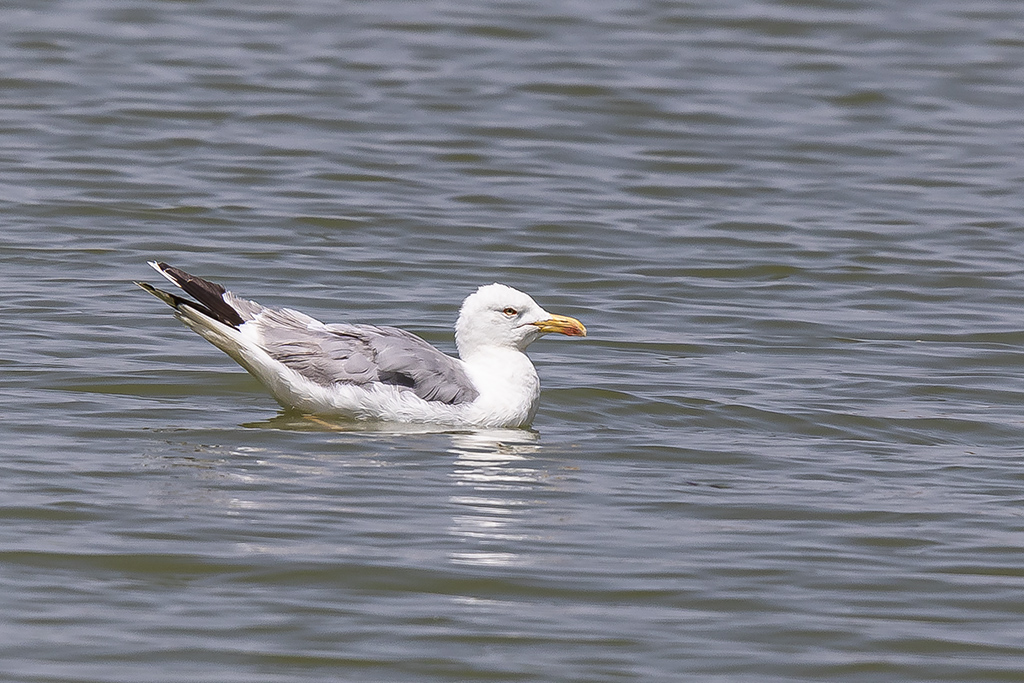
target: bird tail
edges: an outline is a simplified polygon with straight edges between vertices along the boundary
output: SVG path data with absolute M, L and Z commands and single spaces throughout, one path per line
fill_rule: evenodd
M 143 282 L 136 282 L 137 285 L 175 309 L 180 316 L 188 317 L 188 308 L 198 312 L 207 317 L 236 329 L 247 321 L 225 298 L 226 290 L 220 285 L 189 274 L 162 262 L 149 261 L 149 264 L 171 282 L 193 297 L 195 301 L 164 291 Z
M 258 303 L 237 297 L 220 285 L 191 275 L 161 262 L 149 262 L 152 267 L 177 286 L 193 297 L 195 301 L 162 290 L 142 281 L 136 284 L 174 309 L 176 318 L 202 337 L 224 352 L 264 384 L 283 406 L 299 406 L 311 399 L 292 387 L 293 382 L 292 371 L 269 355 L 259 342 L 261 334 L 259 324 L 245 327 L 245 323 L 256 320 L 268 311 Z
M 239 328 L 264 310 L 259 304 L 234 296 L 220 285 L 191 275 L 161 262 L 149 262 L 151 266 L 170 281 L 195 298 L 195 301 L 162 290 L 142 281 L 136 284 L 174 309 L 176 318 L 202 337 L 224 352 L 265 383 L 266 368 L 271 360 L 254 340 Z

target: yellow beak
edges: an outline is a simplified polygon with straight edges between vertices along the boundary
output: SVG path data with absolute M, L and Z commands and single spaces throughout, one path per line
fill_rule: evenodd
M 548 319 L 531 323 L 545 333 L 557 332 L 569 336 L 586 336 L 586 329 L 580 321 L 571 317 L 559 315 L 553 315 Z

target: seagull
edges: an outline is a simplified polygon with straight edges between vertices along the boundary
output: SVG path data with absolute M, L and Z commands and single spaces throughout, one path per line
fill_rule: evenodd
M 529 428 L 536 412 L 540 393 L 539 376 L 524 350 L 543 335 L 554 331 L 569 336 L 586 336 L 586 328 L 577 318 L 546 313 L 528 294 L 498 283 L 481 286 L 464 300 L 454 329 L 459 358 L 447 355 L 416 335 L 395 327 L 360 324 L 326 324 L 308 315 L 288 308 L 270 308 L 237 296 L 220 285 L 189 274 L 166 263 L 151 261 L 149 265 L 195 300 L 169 293 L 144 282 L 135 283 L 173 308 L 177 319 L 228 355 L 263 384 L 283 407 L 308 415 L 330 416 L 362 421 L 420 423 L 483 428 Z

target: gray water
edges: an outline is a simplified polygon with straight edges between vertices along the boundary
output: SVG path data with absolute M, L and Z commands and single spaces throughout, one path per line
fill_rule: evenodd
M 1016 0 L 867 1 L 301 2 L 22 0 L 5 4 L 0 29 L 0 680 L 21 682 L 578 681 L 1018 681 L 1024 678 L 1024 192 L 1024 5 Z M 156 257 L 267 304 L 292 306 L 325 320 L 399 324 L 452 353 L 452 327 L 460 300 L 478 285 L 498 280 L 529 292 L 548 310 L 581 318 L 591 336 L 541 340 L 530 349 L 545 388 L 534 429 L 496 432 L 395 430 L 316 422 L 282 411 L 250 376 L 171 318 L 170 310 L 131 283 L 157 277 L 144 263 Z

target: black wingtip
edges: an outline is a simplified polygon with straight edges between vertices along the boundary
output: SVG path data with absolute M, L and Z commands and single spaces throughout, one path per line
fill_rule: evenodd
M 169 280 L 195 299 L 199 305 L 178 297 L 173 297 L 176 301 L 172 306 L 177 307 L 183 303 L 220 322 L 236 328 L 240 327 L 245 321 L 234 308 L 222 298 L 226 291 L 223 286 L 200 278 L 173 267 L 164 262 L 151 262 L 149 263 Z M 160 290 L 147 286 L 143 288 L 161 298 L 159 294 Z
M 147 283 L 135 280 L 134 284 L 156 297 L 177 311 L 186 306 L 207 316 L 215 320 L 219 320 L 218 316 L 213 313 L 210 309 L 203 305 L 157 288 Z
M 197 306 L 193 302 L 173 294 L 157 288 L 145 282 L 137 281 L 133 283 L 173 308 L 177 309 L 184 305 L 188 305 Z

